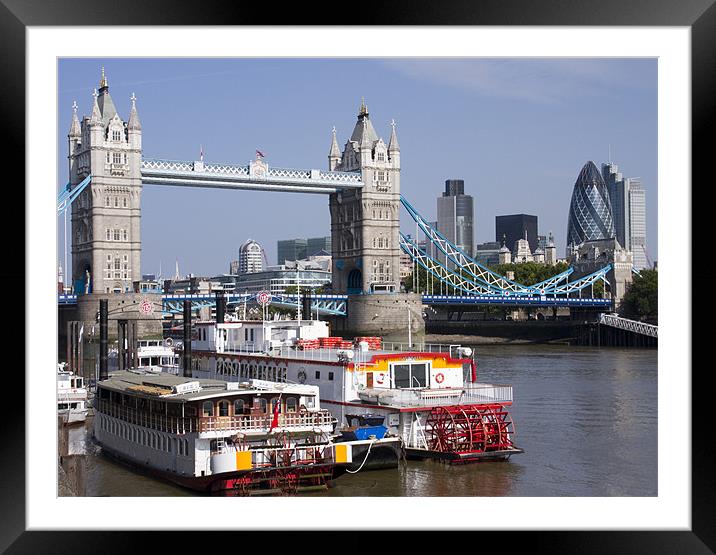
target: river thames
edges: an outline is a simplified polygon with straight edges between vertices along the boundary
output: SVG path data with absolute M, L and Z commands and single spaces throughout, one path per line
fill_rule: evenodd
M 454 466 L 432 461 L 401 463 L 398 469 L 362 472 L 339 477 L 327 491 L 309 494 L 313 496 L 573 496 L 657 496 L 657 350 L 575 347 L 560 345 L 482 345 L 474 347 L 479 381 L 513 385 L 514 402 L 510 410 L 515 424 L 515 444 L 525 451 L 506 462 L 491 462 Z M 88 431 L 81 427 L 69 431 L 69 453 L 83 453 L 79 494 L 89 496 L 190 496 L 196 493 L 138 473 L 103 456 L 100 448 L 88 440 Z

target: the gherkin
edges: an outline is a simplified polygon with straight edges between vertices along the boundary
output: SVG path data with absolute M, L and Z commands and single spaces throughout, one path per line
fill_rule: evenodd
M 567 237 L 567 245 L 579 245 L 585 241 L 610 239 L 615 237 L 615 232 L 610 201 L 606 185 L 599 171 L 593 162 L 589 161 L 582 168 L 574 186 L 569 213 Z

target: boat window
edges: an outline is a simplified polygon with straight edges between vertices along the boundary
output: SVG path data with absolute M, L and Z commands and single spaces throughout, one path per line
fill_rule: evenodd
M 296 412 L 297 408 L 297 399 L 292 397 L 286 399 L 286 411 L 289 412 Z
M 427 363 L 416 363 L 414 364 L 396 364 L 392 366 L 394 383 L 396 388 L 407 388 L 426 387 L 427 383 Z
M 330 371 L 328 375 L 328 379 L 331 380 L 335 379 L 334 378 L 334 372 Z
M 267 409 L 267 400 L 264 398 L 258 398 L 257 400 L 257 404 L 261 411 L 265 413 Z
M 234 414 L 237 415 L 242 415 L 244 412 L 244 400 L 242 399 L 236 399 L 234 402 Z
M 214 415 L 214 407 L 212 402 L 210 401 L 205 401 L 202 406 L 203 416 L 208 417 L 206 416 L 210 417 Z
M 315 373 L 315 377 L 316 379 L 320 379 L 320 371 L 316 371 Z
M 405 388 L 410 387 L 410 365 L 406 364 L 393 365 L 394 383 L 396 388 Z
M 229 402 L 225 400 L 223 400 L 218 403 L 218 416 L 222 417 L 229 416 Z

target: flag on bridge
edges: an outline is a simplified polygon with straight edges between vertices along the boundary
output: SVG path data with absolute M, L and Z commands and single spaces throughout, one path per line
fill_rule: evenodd
M 256 154 L 257 158 L 264 158 L 265 156 L 260 150 L 256 149 Z

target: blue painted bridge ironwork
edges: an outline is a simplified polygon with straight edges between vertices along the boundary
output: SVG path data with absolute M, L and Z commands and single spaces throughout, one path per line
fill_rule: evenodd
M 519 307 L 557 307 L 580 308 L 600 308 L 604 310 L 611 310 L 612 299 L 585 297 L 528 296 L 486 295 L 422 295 L 423 304 L 431 306 L 468 305 L 497 305 Z M 161 297 L 164 313 L 182 313 L 184 300 L 191 300 L 193 308 L 214 306 L 216 299 L 215 294 L 166 294 Z M 310 300 L 311 311 L 326 316 L 346 316 L 347 295 L 313 295 Z M 225 294 L 227 306 L 242 304 L 256 305 L 256 294 Z M 285 308 L 298 308 L 298 295 L 272 295 L 271 304 Z M 74 305 L 77 301 L 77 295 L 58 295 L 58 305 Z

